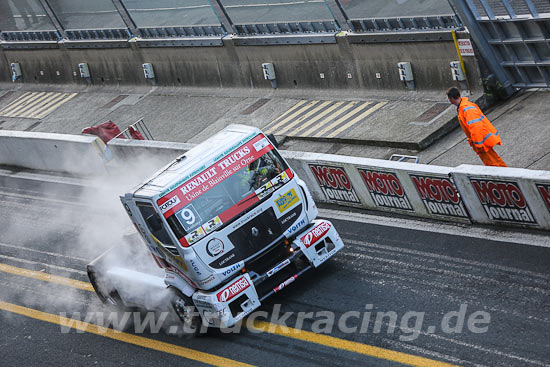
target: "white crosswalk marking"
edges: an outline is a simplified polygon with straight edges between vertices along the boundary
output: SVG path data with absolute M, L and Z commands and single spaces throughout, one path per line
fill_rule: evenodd
M 369 116 L 388 103 L 384 101 L 340 101 L 300 100 L 287 111 L 263 128 L 266 133 L 273 133 L 277 135 L 283 135 L 301 137 L 331 138 L 347 133 L 345 132 L 362 123 L 366 123 Z
M 0 110 L 0 116 L 5 117 L 18 117 L 35 119 L 39 119 L 43 118 L 63 104 L 75 97 L 77 93 L 44 92 L 26 92 L 13 102 L 7 106 Z

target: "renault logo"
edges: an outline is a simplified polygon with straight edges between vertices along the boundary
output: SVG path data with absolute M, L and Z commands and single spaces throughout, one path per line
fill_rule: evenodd
M 259 233 L 259 231 L 256 227 L 252 227 L 251 231 L 253 236 L 256 237 L 258 237 Z

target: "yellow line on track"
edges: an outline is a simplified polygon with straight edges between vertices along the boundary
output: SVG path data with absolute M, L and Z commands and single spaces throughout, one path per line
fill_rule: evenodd
M 255 320 L 253 328 L 268 333 L 312 343 L 328 347 L 352 352 L 376 358 L 388 360 L 416 367 L 458 367 L 454 365 L 417 356 L 382 348 L 338 338 L 327 335 L 319 334 L 263 321 Z M 16 267 L 0 263 L 0 270 L 9 273 L 78 288 L 93 292 L 93 287 L 88 283 L 49 274 Z M 137 337 L 156 343 L 161 343 L 147 338 Z M 235 361 L 227 366 L 238 366 Z M 6 303 L 0 301 L 0 309 L 6 309 L 1 306 Z M 118 339 L 133 344 L 142 345 L 125 340 Z M 108 328 L 117 335 L 121 334 Z M 98 332 L 97 334 L 112 337 Z M 160 350 L 149 346 L 146 347 L 149 348 Z M 189 350 L 193 352 L 202 353 L 193 350 Z M 25 307 L 13 305 L 17 307 L 23 308 Z M 88 324 L 98 328 L 99 326 Z M 132 334 L 126 334 L 130 336 L 135 336 Z M 175 346 L 168 344 L 171 348 Z M 31 309 L 27 309 L 32 311 L 39 312 Z M 72 319 L 67 319 L 69 323 Z
M 425 367 L 458 367 L 450 364 L 421 357 L 390 350 L 365 344 L 346 340 L 327 335 L 310 332 L 262 321 L 254 320 L 254 328 L 261 331 L 299 340 L 357 353 L 376 358 L 383 359 L 405 364 L 410 366 Z
M 31 270 L 0 263 L 0 271 L 16 275 L 40 280 L 44 281 L 63 285 L 84 290 L 93 292 L 94 290 L 90 283 L 84 282 L 69 278 L 57 276 L 50 274 L 38 271 Z
M 252 366 L 248 364 L 183 347 L 128 333 L 116 331 L 112 329 L 81 321 L 74 322 L 76 320 L 44 312 L 25 307 L 2 301 L 0 301 L 0 309 L 35 319 L 83 331 L 130 344 L 170 354 L 215 366 L 225 367 Z

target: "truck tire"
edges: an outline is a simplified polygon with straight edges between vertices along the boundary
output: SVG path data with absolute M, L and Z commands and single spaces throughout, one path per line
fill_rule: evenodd
M 201 335 L 201 328 L 202 324 L 200 315 L 196 309 L 191 298 L 181 293 L 178 289 L 171 287 L 172 296 L 171 299 L 171 305 L 174 311 L 182 323 L 186 334 L 197 335 Z

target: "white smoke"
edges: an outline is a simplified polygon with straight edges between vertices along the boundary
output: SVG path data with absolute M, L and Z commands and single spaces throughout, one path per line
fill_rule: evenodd
M 9 245 L 25 247 L 52 254 L 31 263 L 33 269 L 66 277 L 87 280 L 85 265 L 112 247 L 123 246 L 131 238 L 131 245 L 136 247 L 130 260 L 126 256 L 108 258 L 110 265 L 126 264 L 130 262 L 138 268 L 147 269 L 162 275 L 162 271 L 157 267 L 142 240 L 134 235 L 136 231 L 120 201 L 119 196 L 131 191 L 135 186 L 152 175 L 168 162 L 167 156 L 153 156 L 146 154 L 129 154 L 125 160 L 118 160 L 108 163 L 105 172 L 97 172 L 85 179 L 66 177 L 59 180 L 63 182 L 81 181 L 85 186 L 76 196 L 66 192 L 66 186 L 46 185 L 33 189 L 38 200 L 25 203 L 24 213 L 28 213 L 23 224 L 7 220 L 3 226 L 10 235 L 8 239 L 2 241 Z M 109 310 L 100 304 L 96 296 L 71 287 L 42 283 L 32 280 L 23 280 L 19 282 L 0 282 L 0 296 L 1 300 L 19 299 L 22 305 L 39 308 L 45 305 L 50 309 L 63 311 L 69 314 L 73 311 L 95 312 Z M 81 171 L 82 167 L 74 167 L 76 152 L 67 152 L 66 157 L 65 172 Z M 166 308 L 166 294 L 149 294 L 148 304 L 163 303 Z M 23 268 L 29 265 L 22 262 L 16 265 Z M 40 218 L 32 223 L 32 228 L 28 228 L 33 218 Z M 140 289 L 129 289 L 130 292 L 140 292 Z M 84 167 L 88 162 L 80 162 Z M 24 258 L 21 252 L 17 257 Z M 61 261 L 63 266 L 56 265 Z M 10 206 L 10 202 L 2 204 Z

